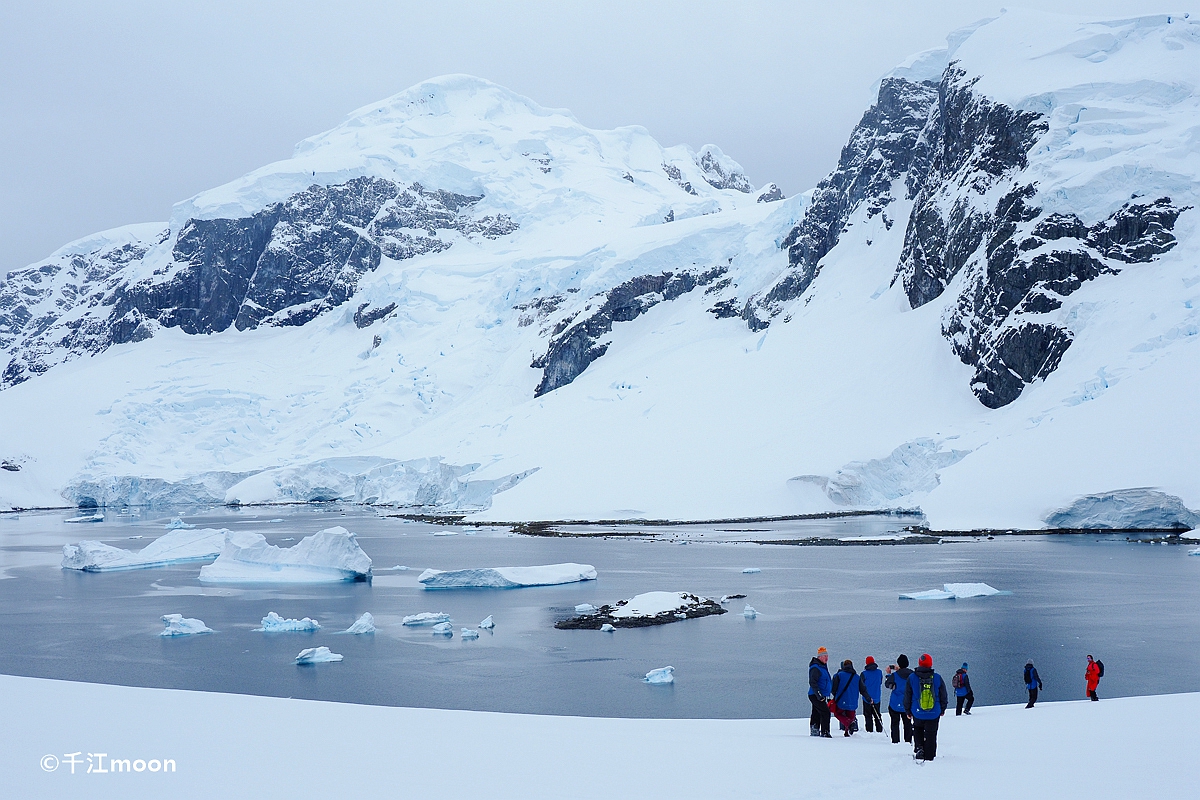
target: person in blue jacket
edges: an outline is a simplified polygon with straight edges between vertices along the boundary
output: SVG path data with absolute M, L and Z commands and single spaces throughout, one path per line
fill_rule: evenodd
M 948 703 L 946 686 L 940 675 L 934 672 L 932 657 L 926 653 L 920 657 L 918 667 L 910 677 L 905 689 L 904 702 L 905 711 L 913 720 L 914 759 L 932 761 L 936 757 L 937 733 L 941 716 L 945 714 Z
M 833 676 L 832 685 L 834 704 L 832 712 L 837 719 L 845 737 L 851 736 L 858 730 L 857 715 L 861 685 L 859 677 L 854 668 L 851 660 L 842 661 L 841 669 Z
M 809 685 L 808 694 L 812 707 L 810 718 L 810 735 L 816 737 L 831 738 L 830 729 L 831 712 L 829 706 L 829 701 L 832 696 L 832 686 L 827 664 L 829 655 L 826 648 L 822 646 L 818 649 L 817 654 L 811 661 L 809 667 Z
M 903 725 L 903 741 L 911 744 L 912 736 L 912 722 L 905 712 L 904 707 L 904 694 L 912 671 L 909 667 L 909 658 L 904 654 L 900 654 L 897 659 L 897 664 L 888 666 L 884 686 L 891 690 L 889 701 L 889 711 L 891 726 L 891 735 L 892 743 L 899 743 L 901 724 Z
M 1039 690 L 1042 688 L 1042 682 L 1031 658 L 1025 666 L 1023 674 L 1023 680 L 1028 692 L 1028 702 L 1026 708 L 1033 708 L 1036 702 Z
M 884 674 L 879 668 L 872 656 L 867 656 L 865 662 L 863 670 L 860 674 L 860 690 L 864 698 L 863 709 L 866 731 L 884 733 L 880 709 Z
M 965 714 L 970 715 L 974 701 L 974 697 L 968 673 L 968 665 L 965 661 L 952 679 L 952 685 L 955 691 L 956 699 L 956 716 Z

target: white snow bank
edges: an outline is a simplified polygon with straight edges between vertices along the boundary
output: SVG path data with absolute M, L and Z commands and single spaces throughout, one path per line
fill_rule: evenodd
M 936 589 L 899 595 L 899 599 L 906 600 L 940 600 L 991 596 L 1011 593 L 998 590 L 985 583 L 949 583 L 944 585 L 940 591 Z
M 343 660 L 343 655 L 334 653 L 333 654 L 327 646 L 320 646 L 313 648 L 308 648 L 301 651 L 295 659 L 295 664 L 309 664 L 339 662 Z
M 759 613 L 752 606 L 746 605 L 743 612 L 743 616 L 748 619 L 753 619 L 757 617 Z
M 965 450 L 942 450 L 940 444 L 929 438 L 919 438 L 896 447 L 888 456 L 880 459 L 848 462 L 831 476 L 809 475 L 798 476 L 790 480 L 816 484 L 836 505 L 859 508 L 888 508 L 901 498 L 918 493 L 925 493 L 937 488 L 940 483 L 939 470 L 956 464 L 970 453 Z
M 371 577 L 371 560 L 359 547 L 353 534 L 340 525 L 306 537 L 290 548 L 282 548 L 269 544 L 261 534 L 239 532 L 227 533 L 224 546 L 215 562 L 202 568 L 199 578 L 202 583 L 313 583 L 366 580 Z
M 696 605 L 693 595 L 683 592 L 671 592 L 655 591 L 638 595 L 622 603 L 618 603 L 616 608 L 609 615 L 614 618 L 645 617 L 651 617 L 664 613 L 684 609 Z
M 372 634 L 376 632 L 373 615 L 369 612 L 365 612 L 344 632 L 350 634 Z
M 595 613 L 599 610 L 596 606 L 586 603 L 579 604 L 574 607 L 575 612 L 581 614 L 588 614 Z
M 1067 507 L 1053 512 L 1044 517 L 1047 527 L 1053 529 L 1067 528 L 1124 529 L 1194 529 L 1200 526 L 1200 514 L 1187 508 L 1179 497 L 1152 489 L 1138 488 L 1088 495 L 1079 498 Z
M 451 622 L 447 621 L 436 624 L 432 626 L 431 631 L 436 635 L 442 635 L 452 637 L 453 635 L 453 626 Z
M 173 517 L 169 523 L 163 527 L 167 530 L 194 529 L 195 525 L 186 523 L 179 517 Z
M 562 584 L 597 579 L 596 569 L 590 565 L 569 563 L 542 566 L 486 568 L 441 571 L 427 568 L 417 580 L 428 588 L 514 588 Z
M 469 640 L 474 640 L 479 638 L 479 634 L 478 631 L 467 628 L 461 628 L 461 637 L 464 641 Z
M 141 550 L 136 552 L 111 546 L 98 541 L 82 541 L 74 545 L 63 545 L 62 569 L 72 569 L 93 572 L 100 572 L 149 568 L 213 558 L 221 552 L 226 537 L 230 532 L 226 529 L 203 529 L 193 531 L 179 530 L 164 534 Z
M 180 614 L 162 615 L 161 621 L 165 624 L 165 629 L 158 634 L 162 637 L 170 637 L 212 633 L 212 629 L 208 628 L 201 620 L 193 618 L 185 618 Z
M 306 632 L 319 630 L 321 626 L 316 620 L 306 617 L 302 619 L 285 619 L 272 610 L 261 621 L 261 627 L 254 630 L 266 632 Z
M 414 615 L 405 616 L 402 621 L 402 625 L 409 626 L 421 626 L 432 625 L 450 621 L 450 615 L 442 612 L 425 612 Z M 489 621 L 491 617 L 484 621 Z
M 492 629 L 495 627 L 493 617 L 491 614 L 480 623 L 478 627 L 482 629 Z
M 671 666 L 664 667 L 652 670 L 645 675 L 644 682 L 656 685 L 672 684 L 674 682 L 673 673 L 675 668 Z

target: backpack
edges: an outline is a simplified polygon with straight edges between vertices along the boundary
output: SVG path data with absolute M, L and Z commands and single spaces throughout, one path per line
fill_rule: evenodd
M 933 689 L 934 680 L 932 673 L 928 678 L 922 677 L 920 680 L 919 708 L 923 711 L 932 711 L 935 707 L 936 701 Z
M 961 688 L 962 684 L 961 675 L 961 670 L 956 672 L 952 678 L 952 688 L 956 689 Z
M 1099 660 L 1094 660 L 1098 668 L 1098 673 L 1097 677 L 1101 678 L 1104 677 L 1104 666 L 1103 662 Z

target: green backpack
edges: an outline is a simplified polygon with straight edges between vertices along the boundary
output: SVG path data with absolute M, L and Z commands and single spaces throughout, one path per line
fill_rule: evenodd
M 920 680 L 920 692 L 918 704 L 921 711 L 932 711 L 935 707 L 936 701 L 933 686 L 935 677 L 931 674 L 928 678 L 922 677 Z

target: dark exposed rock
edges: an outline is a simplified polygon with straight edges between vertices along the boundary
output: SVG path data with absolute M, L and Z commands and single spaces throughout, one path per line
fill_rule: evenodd
M 623 600 L 611 605 L 603 605 L 595 612 L 557 621 L 554 628 L 565 630 L 599 630 L 604 624 L 609 624 L 616 628 L 626 628 L 645 627 L 672 623 L 707 616 L 728 613 L 718 602 L 692 594 L 685 594 L 684 598 L 689 603 L 681 609 L 668 611 L 652 616 L 634 616 L 630 617 L 612 616 L 614 611 L 619 611 L 628 601 Z
M 8 460 L 0 461 L 0 469 L 12 472 L 17 472 L 21 470 L 21 466 L 16 462 Z
M 673 164 L 663 163 L 662 168 L 669 178 L 691 195 L 697 195 L 696 191 L 688 181 L 684 181 L 681 170 Z M 671 216 L 670 222 L 674 218 L 672 211 Z
M 775 183 L 770 183 L 758 196 L 755 202 L 764 203 L 775 202 L 785 199 L 783 192 Z
M 711 283 L 727 272 L 727 267 L 721 266 L 702 271 L 680 271 L 635 277 L 594 298 L 595 303 L 581 320 L 571 316 L 556 327 L 546 353 L 530 365 L 543 370 L 543 377 L 535 391 L 535 398 L 570 383 L 594 361 L 607 351 L 608 344 L 599 340 L 612 331 L 614 323 L 631 321 L 660 302 L 672 300 L 694 289 Z
M 0 381 L 0 388 L 17 384 L 77 355 L 100 352 L 111 345 L 148 339 L 159 327 L 177 327 L 190 335 L 264 326 L 300 326 L 351 298 L 362 276 L 378 267 L 383 257 L 401 260 L 450 248 L 453 240 L 442 238 L 442 231 L 494 239 L 517 230 L 517 224 L 505 215 L 477 216 L 470 213 L 482 197 L 428 189 L 417 183 L 407 187 L 385 179 L 360 177 L 336 186 L 312 186 L 247 218 L 190 219 L 180 229 L 172 251 L 172 261 L 149 278 L 130 285 L 120 271 L 145 256 L 150 244 L 133 243 L 85 254 L 67 256 L 12 274 L 0 288 L 0 349 L 11 354 Z M 388 311 L 359 309 L 354 321 L 362 328 L 394 310 L 393 304 Z
M 701 168 L 705 181 L 715 188 L 722 189 L 731 189 L 745 193 L 753 192 L 753 186 L 742 172 L 724 168 L 710 150 L 705 149 L 698 156 L 696 160 L 697 165 Z
M 374 309 L 367 311 L 369 303 L 364 303 L 359 306 L 354 315 L 355 326 L 361 329 L 368 327 L 377 321 L 385 317 L 396 309 L 397 305 L 393 302 L 381 308 Z

